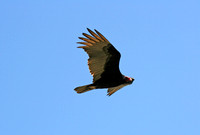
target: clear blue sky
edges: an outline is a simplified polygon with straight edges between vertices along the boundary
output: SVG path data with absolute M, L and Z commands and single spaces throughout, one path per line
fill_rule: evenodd
M 33 1 L 21 0 L 16 1 L 2 0 L 0 4 L 0 109 L 0 134 L 3 135 L 200 135 L 200 7 L 200 1 L 196 0 L 166 0 L 160 1 L 156 0 L 120 1 L 113 0 L 109 1 L 84 1 L 78 0 L 73 2 L 64 0 L 57 1 L 49 0 L 37 0 Z M 121 53 L 120 69 L 122 73 L 135 78 L 135 80 L 133 84 L 122 89 L 114 94 L 110 97 L 106 97 L 106 90 L 96 90 L 82 94 L 78 94 L 73 90 L 75 87 L 91 83 L 92 79 L 87 66 L 87 54 L 81 49 L 76 48 L 78 39 L 82 32 L 87 32 L 86 27 L 99 30 Z

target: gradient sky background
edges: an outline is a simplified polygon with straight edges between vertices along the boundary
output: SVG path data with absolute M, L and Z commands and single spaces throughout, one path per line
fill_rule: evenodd
M 73 2 L 64 0 L 55 1 L 51 0 L 37 0 L 33 1 L 21 0 L 16 1 L 2 0 L 0 4 L 0 105 L 0 134 L 3 135 L 200 135 L 200 1 L 196 0 L 169 0 L 157 1 L 159 0 L 117 1 L 113 0 L 107 1 L 84 1 L 78 0 Z M 123 74 L 130 76 L 135 78 L 135 82 L 131 85 L 124 88 L 114 94 L 110 97 L 106 96 L 106 90 L 97 90 L 82 94 L 78 94 L 73 90 L 75 87 L 91 83 L 92 79 L 87 66 L 87 54 L 81 49 L 77 49 L 77 41 L 82 32 L 86 32 L 87 27 L 100 31 L 121 53 L 120 68 Z

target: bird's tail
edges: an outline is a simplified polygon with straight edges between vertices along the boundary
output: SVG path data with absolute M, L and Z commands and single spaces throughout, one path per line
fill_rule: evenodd
M 83 93 L 91 90 L 96 89 L 96 87 L 91 85 L 90 83 L 89 85 L 79 86 L 81 87 L 76 87 L 74 90 L 78 93 Z

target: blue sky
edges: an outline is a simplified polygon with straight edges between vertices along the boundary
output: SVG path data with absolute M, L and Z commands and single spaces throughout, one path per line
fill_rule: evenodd
M 200 1 L 194 0 L 165 0 L 161 1 L 155 0 L 149 1 L 145 0 L 137 1 L 83 1 L 79 0 L 75 1 L 55 1 L 51 0 L 47 1 L 43 0 L 27 1 L 23 0 L 15 1 L 10 0 L 6 1 L 2 0 L 0 4 L 0 102 L 1 109 L 0 114 L 0 135 L 7 135 L 109 135 L 113 134 L 118 135 L 200 135 L 200 70 Z M 136 78 L 133 84 L 122 89 L 114 94 L 110 97 L 106 97 L 106 90 L 96 90 L 82 94 L 78 94 L 73 90 L 75 87 L 91 83 L 92 79 L 87 66 L 87 54 L 81 49 L 76 48 L 78 39 L 82 32 L 86 32 L 87 27 L 91 29 L 96 29 L 102 33 L 121 53 L 120 69 L 122 74 Z

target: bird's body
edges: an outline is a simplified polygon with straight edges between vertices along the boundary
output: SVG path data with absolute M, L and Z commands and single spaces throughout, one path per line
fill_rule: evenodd
M 95 29 L 96 33 L 95 33 L 89 29 L 88 30 L 92 36 L 89 35 L 84 33 L 83 34 L 86 38 L 80 37 L 78 38 L 86 42 L 77 42 L 86 46 L 80 46 L 77 48 L 83 48 L 87 53 L 89 55 L 88 64 L 90 71 L 93 77 L 93 83 L 88 85 L 82 86 L 75 88 L 76 93 L 82 93 L 93 89 L 108 88 L 108 94 L 109 96 L 121 88 L 132 83 L 135 79 L 122 75 L 119 69 L 119 61 L 121 56 L 120 54 L 108 40 L 100 33 L 96 30 Z

